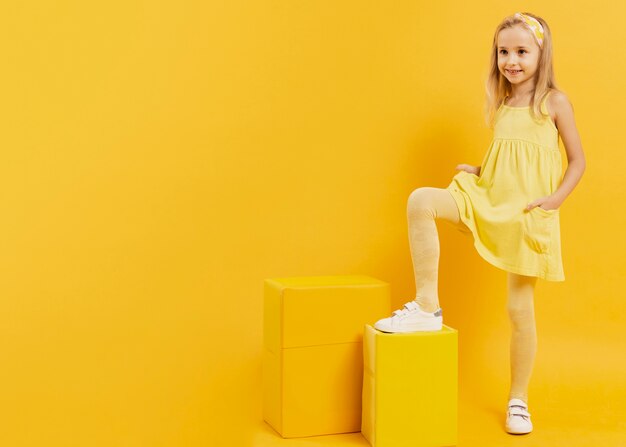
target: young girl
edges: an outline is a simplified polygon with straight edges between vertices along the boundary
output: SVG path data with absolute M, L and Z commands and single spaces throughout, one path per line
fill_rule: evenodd
M 475 249 L 489 263 L 507 272 L 507 306 L 512 328 L 511 347 L 511 380 L 506 425 L 507 432 L 520 434 L 532 432 L 527 393 L 537 345 L 533 298 L 536 280 L 564 281 L 561 253 L 559 208 L 581 178 L 586 164 L 570 101 L 556 86 L 552 62 L 552 41 L 549 27 L 543 19 L 532 14 L 518 12 L 502 21 L 495 30 L 492 50 L 490 71 L 486 85 L 487 95 L 486 114 L 489 127 L 494 130 L 493 139 L 479 167 L 461 164 L 456 167 L 459 171 L 446 188 L 419 187 L 409 195 L 407 208 L 410 246 L 417 292 L 415 298 L 391 316 L 377 321 L 373 327 L 386 333 L 441 330 L 442 326 L 442 310 L 439 306 L 438 285 L 439 240 L 435 220 L 441 219 L 454 225 L 462 232 L 473 235 Z M 568 159 L 567 169 L 561 182 L 562 164 L 558 142 L 559 134 L 564 144 Z

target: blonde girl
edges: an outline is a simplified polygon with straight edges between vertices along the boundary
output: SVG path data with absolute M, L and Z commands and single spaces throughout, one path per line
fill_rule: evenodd
M 585 169 L 586 163 L 570 100 L 556 85 L 552 61 L 552 37 L 547 22 L 536 14 L 518 12 L 504 19 L 496 28 L 493 39 L 486 90 L 485 116 L 487 125 L 494 131 L 493 138 L 480 166 L 460 164 L 455 168 L 459 171 L 446 188 L 419 187 L 409 195 L 407 209 L 409 239 L 416 286 L 416 298 L 373 325 L 379 330 L 387 332 L 441 331 L 443 319 L 438 297 L 439 240 L 435 220 L 444 220 L 473 238 L 475 249 L 488 263 L 507 272 L 507 307 L 512 330 L 510 349 L 511 381 L 505 427 L 508 433 L 518 434 L 531 433 L 532 427 L 528 405 L 528 388 L 536 352 L 537 338 L 534 311 L 534 290 L 537 278 L 552 281 L 565 280 L 561 256 L 560 223 L 559 209 L 579 181 Z M 562 164 L 558 142 L 559 136 L 564 144 L 568 161 L 567 170 L 561 180 Z

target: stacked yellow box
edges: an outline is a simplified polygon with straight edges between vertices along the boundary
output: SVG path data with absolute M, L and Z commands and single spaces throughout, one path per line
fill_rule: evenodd
M 373 447 L 437 447 L 457 445 L 458 355 L 458 331 L 443 324 L 442 331 L 427 331 L 407 333 L 387 333 L 379 331 L 366 323 L 364 331 L 364 371 L 362 405 L 362 433 Z
M 363 328 L 366 323 L 375 321 L 390 313 L 390 288 L 388 283 L 363 275 L 268 278 L 264 284 L 263 410 L 263 419 L 285 438 L 353 432 L 361 431 L 361 403 L 363 379 Z

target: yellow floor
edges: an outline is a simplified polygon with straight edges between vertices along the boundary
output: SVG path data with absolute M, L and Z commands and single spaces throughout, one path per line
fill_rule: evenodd
M 543 339 L 535 368 L 530 390 L 529 408 L 534 426 L 533 432 L 526 435 L 510 435 L 504 429 L 506 400 L 508 389 L 506 354 L 502 341 L 494 340 L 494 346 L 483 345 L 484 353 L 479 353 L 474 346 L 470 355 L 474 361 L 494 349 L 502 355 L 488 368 L 483 362 L 469 363 L 461 359 L 459 394 L 459 447 L 479 447 L 494 446 L 501 447 L 522 445 L 536 447 L 626 447 L 626 370 L 622 359 L 615 355 L 621 350 L 619 342 L 611 346 L 590 346 L 584 337 L 565 340 Z M 258 401 L 255 406 L 256 421 L 247 433 L 245 444 L 256 447 L 370 446 L 367 441 L 360 433 L 340 434 L 293 439 L 284 439 L 262 420 L 260 398 L 259 394 L 254 396 Z
M 561 446 L 574 447 L 626 447 L 626 428 L 624 424 L 624 409 L 621 413 L 607 414 L 600 409 L 588 408 L 584 411 L 571 408 L 561 416 L 552 408 L 536 408 L 531 411 L 535 429 L 528 435 L 512 435 L 504 432 L 504 412 L 496 403 L 471 404 L 467 402 L 459 402 L 459 446 L 476 447 L 496 446 L 500 447 L 526 445 L 536 447 L 557 447 Z M 253 446 L 266 447 L 282 446 L 287 447 L 313 447 L 317 446 L 334 447 L 346 447 L 350 446 L 369 447 L 367 440 L 359 433 L 332 435 L 293 439 L 282 439 L 266 422 L 258 421 L 253 434 Z M 589 421 L 589 415 L 595 416 L 593 420 Z M 571 401 L 571 407 L 576 405 Z

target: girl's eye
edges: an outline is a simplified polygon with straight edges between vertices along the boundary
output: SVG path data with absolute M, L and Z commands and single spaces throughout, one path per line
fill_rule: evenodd
M 501 55 L 504 51 L 505 54 L 506 50 L 500 50 Z M 525 54 L 526 50 L 522 50 L 524 49 L 518 51 L 523 52 L 524 52 Z

